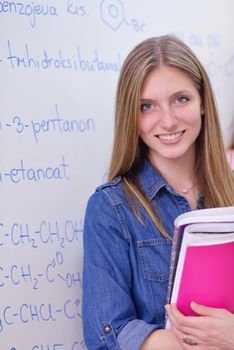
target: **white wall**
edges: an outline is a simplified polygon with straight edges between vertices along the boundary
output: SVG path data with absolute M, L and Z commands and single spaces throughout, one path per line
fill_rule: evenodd
M 234 112 L 234 44 L 233 40 L 234 24 L 233 20 L 234 4 L 233 0 L 200 0 L 196 1 L 180 0 L 146 0 L 142 1 L 128 0 L 62 0 L 28 1 L 16 4 L 6 1 L 0 1 L 0 145 L 1 152 L 0 169 L 0 196 L 1 200 L 0 235 L 0 350 L 75 350 L 84 349 L 81 308 L 82 288 L 82 233 L 86 201 L 97 185 L 105 181 L 110 154 L 113 132 L 113 109 L 116 84 L 121 63 L 131 48 L 144 38 L 174 32 L 193 48 L 208 69 L 216 95 L 225 139 L 227 139 Z

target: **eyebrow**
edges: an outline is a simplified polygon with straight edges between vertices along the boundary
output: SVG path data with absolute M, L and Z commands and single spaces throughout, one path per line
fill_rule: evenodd
M 182 90 L 180 90 L 174 93 L 172 96 L 179 95 L 187 94 L 191 94 L 194 93 L 190 90 L 186 89 Z
M 190 90 L 188 89 L 185 89 L 177 91 L 170 96 L 170 98 L 172 98 L 179 95 L 192 94 L 194 93 Z M 157 100 L 153 98 L 149 98 L 145 97 L 140 99 L 141 103 L 144 102 L 154 102 Z
M 141 103 L 146 102 L 154 102 L 157 100 L 150 98 L 142 98 L 144 99 L 140 99 L 140 101 Z

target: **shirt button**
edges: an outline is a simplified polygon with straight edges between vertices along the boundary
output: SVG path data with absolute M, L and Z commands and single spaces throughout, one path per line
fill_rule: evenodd
M 105 334 L 106 333 L 109 333 L 111 330 L 112 329 L 108 326 L 107 325 L 104 329 Z

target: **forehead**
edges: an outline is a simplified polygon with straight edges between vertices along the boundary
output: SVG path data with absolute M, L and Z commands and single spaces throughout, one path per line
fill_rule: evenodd
M 160 66 L 150 71 L 146 76 L 143 82 L 141 90 L 141 96 L 153 92 L 151 91 L 160 92 L 175 93 L 176 91 L 185 90 L 191 90 L 191 92 L 198 92 L 197 88 L 195 84 L 189 75 L 183 71 L 179 69 L 172 66 L 166 65 L 160 65 Z

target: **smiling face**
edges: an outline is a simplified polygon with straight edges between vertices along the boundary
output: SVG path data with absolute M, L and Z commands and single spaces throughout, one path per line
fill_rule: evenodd
M 149 72 L 144 81 L 141 91 L 141 108 L 138 117 L 138 127 L 140 136 L 143 141 L 148 147 L 148 153 L 149 157 L 156 165 L 160 166 L 160 162 L 166 159 L 170 160 L 181 159 L 188 159 L 188 156 L 195 160 L 195 142 L 200 132 L 201 126 L 201 99 L 198 91 L 193 82 L 183 71 L 168 65 L 162 65 L 157 68 Z

